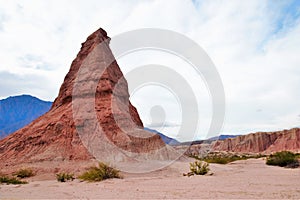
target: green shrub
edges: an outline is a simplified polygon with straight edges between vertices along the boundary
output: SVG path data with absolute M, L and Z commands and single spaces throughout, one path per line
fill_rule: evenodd
M 249 155 L 247 154 L 241 155 L 226 153 L 228 154 L 212 152 L 207 155 L 203 157 L 193 156 L 192 157 L 198 160 L 201 160 L 209 163 L 226 164 L 239 160 L 244 160 L 252 158 L 258 158 L 265 157 L 265 156 L 260 154 L 254 155 Z
M 73 181 L 75 179 L 73 174 L 65 173 L 60 173 L 56 174 L 57 181 L 62 182 L 71 181 L 69 180 Z
M 278 152 L 269 156 L 267 159 L 266 164 L 269 165 L 273 165 L 283 167 L 297 167 L 299 166 L 299 162 L 297 158 L 296 154 L 293 153 L 288 151 L 281 151 L 283 152 Z
M 23 181 L 22 181 L 18 179 L 15 177 L 10 177 L 2 175 L 0 177 L 0 183 L 3 184 L 1 183 L 10 184 L 26 184 L 29 182 Z
M 238 159 L 233 159 L 233 157 L 213 157 L 209 158 L 205 158 L 204 160 L 209 163 L 225 164 L 232 162 L 237 160 Z
M 96 181 L 101 181 L 106 179 L 115 178 L 121 178 L 120 173 L 120 171 L 104 163 L 100 162 L 98 166 L 99 167 L 90 167 L 88 171 L 84 172 L 80 177 L 79 175 L 79 179 L 81 179 L 85 181 L 95 182 Z
M 14 175 L 20 178 L 25 178 L 34 176 L 34 174 L 32 170 L 33 169 L 25 168 L 23 169 L 21 169 L 14 173 L 13 175 Z
M 204 175 L 208 173 L 210 169 L 209 168 L 209 164 L 207 162 L 201 161 L 196 161 L 192 163 L 190 163 L 190 170 L 193 174 L 198 175 Z
M 214 156 L 206 158 L 203 160 L 209 163 L 226 164 L 239 160 L 245 160 L 249 158 L 250 157 L 242 156 L 234 155 L 231 155 L 227 156 Z

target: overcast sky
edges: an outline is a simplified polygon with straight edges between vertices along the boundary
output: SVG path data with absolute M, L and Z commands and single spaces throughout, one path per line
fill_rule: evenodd
M 258 131 L 269 131 L 300 126 L 300 0 L 274 0 L 270 1 L 258 0 L 236 1 L 232 0 L 186 1 L 182 0 L 162 1 L 62 1 L 40 1 L 36 0 L 12 1 L 0 0 L 0 98 L 22 94 L 30 94 L 44 100 L 53 101 L 57 95 L 61 84 L 70 66 L 86 37 L 100 27 L 104 28 L 110 37 L 138 28 L 162 28 L 172 30 L 185 35 L 195 41 L 206 51 L 218 70 L 224 85 L 226 98 L 226 117 L 221 134 L 243 134 Z M 151 125 L 151 107 L 159 104 L 165 108 L 166 122 L 164 127 L 158 129 L 169 136 L 176 136 L 176 130 L 181 124 L 180 108 L 176 108 L 176 100 L 171 94 L 164 91 L 158 92 L 164 88 L 146 88 L 136 92 L 131 99 L 137 108 L 145 125 Z M 203 133 L 209 124 L 211 113 L 209 98 L 209 94 L 205 89 L 205 83 L 195 80 L 191 80 L 191 84 L 195 85 L 201 113 L 200 119 L 204 128 L 198 131 L 198 138 L 204 138 Z M 150 64 L 151 60 L 156 64 L 174 64 L 176 59 L 162 53 L 151 52 L 143 58 L 144 63 L 135 60 L 136 55 L 118 60 L 121 68 L 124 73 L 129 70 L 128 66 L 134 64 Z M 179 61 L 175 65 L 185 68 L 184 64 Z M 189 79 L 189 71 L 184 75 Z

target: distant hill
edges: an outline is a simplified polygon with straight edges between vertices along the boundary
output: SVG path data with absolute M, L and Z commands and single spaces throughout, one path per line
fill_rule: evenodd
M 51 108 L 52 102 L 43 101 L 35 97 L 28 95 L 22 95 L 20 96 L 9 97 L 0 101 L 0 138 L 2 138 L 11 133 L 12 133 L 28 124 L 40 116 L 47 112 Z
M 177 139 L 171 138 L 155 130 L 148 128 L 145 127 L 144 130 L 145 130 L 158 134 L 166 144 L 173 145 L 177 145 L 181 143 L 176 140 Z
M 234 138 L 238 136 L 241 136 L 239 135 L 221 135 L 213 137 L 212 137 L 207 140 L 211 140 L 214 141 L 217 140 L 224 140 L 228 138 Z
M 206 144 L 210 144 L 215 141 L 220 140 L 224 140 L 228 138 L 234 138 L 240 135 L 218 135 L 220 136 L 216 136 L 206 139 L 202 140 L 198 140 L 183 142 L 179 144 L 182 145 L 191 145 Z

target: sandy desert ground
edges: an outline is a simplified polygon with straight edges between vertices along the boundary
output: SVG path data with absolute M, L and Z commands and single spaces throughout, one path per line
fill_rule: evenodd
M 199 199 L 203 199 L 207 198 L 212 199 L 239 199 L 243 198 L 252 199 L 300 199 L 300 168 L 296 169 L 289 169 L 265 165 L 264 159 L 248 159 L 250 160 L 238 161 L 226 165 L 210 164 L 211 171 L 215 174 L 208 176 L 198 176 L 186 177 L 181 174 L 188 172 L 188 161 L 179 161 L 162 170 L 145 174 L 124 174 L 124 179 L 113 179 L 95 183 L 81 182 L 77 180 L 72 182 L 60 183 L 55 180 L 30 180 L 30 183 L 25 185 L 0 185 L 0 199 L 99 199 L 103 198 L 140 199 L 189 199 L 194 198 Z

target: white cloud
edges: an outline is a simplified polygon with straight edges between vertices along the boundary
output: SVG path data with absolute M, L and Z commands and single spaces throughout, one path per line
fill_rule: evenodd
M 292 17 L 286 7 L 292 1 L 263 1 L 259 0 L 245 1 L 195 1 L 174 1 L 75 1 L 1 1 L 0 12 L 0 57 L 1 97 L 23 93 L 28 93 L 49 100 L 54 100 L 65 75 L 68 70 L 72 60 L 80 48 L 80 43 L 84 41 L 87 36 L 98 28 L 103 27 L 112 36 L 128 30 L 147 27 L 158 28 L 164 28 L 183 33 L 197 42 L 206 50 L 218 69 L 225 88 L 227 104 L 226 120 L 222 132 L 238 134 L 261 130 L 274 130 L 299 126 L 300 91 L 298 87 L 300 80 L 299 56 L 300 50 L 300 20 Z M 141 95 L 133 101 L 140 102 L 143 106 L 137 105 L 139 112 L 143 114 L 142 118 L 146 120 L 150 116 L 151 98 Z M 203 93 L 203 97 L 201 119 L 205 124 L 209 124 L 210 111 L 209 96 L 205 92 L 205 87 L 201 87 L 199 93 Z M 172 65 L 172 60 L 157 56 L 154 63 L 167 63 Z M 180 119 L 175 112 L 170 114 L 168 121 L 177 123 Z M 126 68 L 125 64 L 131 63 L 120 61 L 120 67 Z M 190 83 L 195 84 L 198 79 L 191 78 Z M 165 131 L 169 135 L 174 135 L 173 131 Z M 165 105 L 169 101 L 162 96 Z M 136 63 L 132 58 L 131 62 Z

